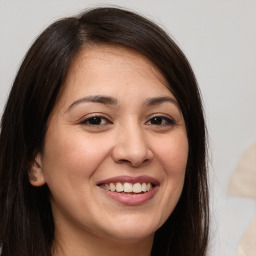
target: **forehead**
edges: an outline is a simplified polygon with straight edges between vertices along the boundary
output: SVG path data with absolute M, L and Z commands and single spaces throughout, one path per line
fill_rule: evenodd
M 74 79 L 80 75 L 87 76 L 87 78 L 95 75 L 103 80 L 102 74 L 108 74 L 112 71 L 117 75 L 121 73 L 125 74 L 131 72 L 131 70 L 143 76 L 148 79 L 158 79 L 159 81 L 167 86 L 167 81 L 159 70 L 151 61 L 141 54 L 132 49 L 126 47 L 115 45 L 89 45 L 89 46 L 82 48 L 74 59 L 70 68 L 66 82 L 66 83 L 73 82 L 70 80 Z
M 130 94 L 135 97 L 134 90 L 139 94 L 145 94 L 145 97 L 151 97 L 153 92 L 157 96 L 164 96 L 162 94 L 172 95 L 166 80 L 162 74 L 155 65 L 144 56 L 131 49 L 120 46 L 98 45 L 92 45 L 81 49 L 72 63 L 67 78 L 60 94 L 58 102 L 73 101 L 82 96 L 85 96 L 99 94 L 108 95 L 122 99 L 123 99 Z

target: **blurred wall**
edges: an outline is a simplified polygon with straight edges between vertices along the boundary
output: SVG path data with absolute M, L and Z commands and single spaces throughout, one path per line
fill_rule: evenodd
M 48 25 L 53 21 L 66 15 L 71 15 L 84 8 L 106 5 L 116 5 L 126 7 L 139 12 L 152 19 L 169 32 L 188 57 L 196 74 L 203 95 L 210 140 L 210 151 L 209 156 L 212 219 L 211 255 L 224 256 L 232 256 L 236 255 L 238 244 L 246 228 L 256 213 L 256 200 L 231 196 L 227 194 L 227 188 L 230 177 L 236 167 L 238 158 L 247 147 L 256 141 L 256 28 L 256 0 L 200 0 L 131 0 L 127 1 L 117 0 L 47 0 L 43 1 L 11 0 L 0 0 L 0 116 L 1 114 L 13 79 L 25 53 L 35 37 Z

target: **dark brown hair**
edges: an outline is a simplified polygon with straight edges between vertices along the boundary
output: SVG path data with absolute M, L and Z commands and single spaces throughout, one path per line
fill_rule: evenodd
M 35 156 L 42 148 L 47 127 L 47 122 L 66 77 L 72 61 L 82 48 L 90 44 L 103 44 L 120 45 L 131 48 L 148 58 L 156 65 L 165 77 L 169 84 L 169 88 L 177 100 L 184 116 L 189 144 L 189 153 L 183 192 L 179 201 L 174 211 L 164 225 L 156 232 L 152 251 L 152 255 L 193 256 L 202 256 L 206 255 L 208 240 L 209 215 L 206 158 L 206 131 L 200 95 L 196 80 L 190 65 L 182 52 L 170 37 L 158 26 L 152 22 L 132 12 L 116 8 L 98 8 L 83 12 L 80 16 L 62 19 L 49 26 L 36 40 L 26 55 L 17 75 L 10 93 L 1 122 L 0 147 L 0 240 L 3 256 L 51 256 L 51 248 L 54 238 L 54 225 L 49 198 L 49 192 L 46 185 L 38 188 L 31 186 L 28 180 L 28 171 Z

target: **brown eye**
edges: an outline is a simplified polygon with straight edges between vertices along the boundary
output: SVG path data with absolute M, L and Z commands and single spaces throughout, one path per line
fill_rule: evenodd
M 96 126 L 103 125 L 109 123 L 109 121 L 105 118 L 101 116 L 94 116 L 92 117 L 86 118 L 85 120 L 81 121 L 80 125 L 81 124 L 88 125 Z
M 173 120 L 170 118 L 163 116 L 156 116 L 152 118 L 146 123 L 148 124 L 157 126 L 166 125 L 173 125 L 175 124 L 174 120 Z

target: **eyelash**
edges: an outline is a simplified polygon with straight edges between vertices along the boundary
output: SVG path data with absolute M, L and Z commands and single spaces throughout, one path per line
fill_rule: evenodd
M 105 117 L 99 115 L 95 115 L 90 117 L 89 117 L 81 121 L 79 124 L 93 126 L 97 126 L 104 125 L 108 123 L 111 124 L 112 122 L 108 119 Z M 104 120 L 104 124 L 101 123 L 102 121 L 103 120 Z M 92 123 L 89 122 L 91 121 Z M 100 122 L 100 125 L 99 123 Z
M 169 117 L 158 115 L 156 115 L 152 117 L 149 119 L 150 120 L 145 123 L 147 124 L 151 121 L 152 123 L 152 119 L 153 120 L 157 122 L 155 124 L 151 124 L 151 125 L 158 126 L 172 126 L 176 125 L 176 123 L 174 119 Z M 162 124 L 159 124 L 159 120 L 161 123 Z M 163 121 L 164 123 L 163 125 L 162 123 Z
M 152 117 L 146 122 L 146 125 L 160 126 L 164 127 L 168 126 L 172 126 L 176 125 L 176 123 L 174 119 L 169 117 L 158 115 L 156 115 Z M 91 116 L 78 123 L 82 125 L 95 126 L 93 127 L 99 126 L 97 127 L 108 124 L 112 124 L 112 122 L 107 118 L 100 115 L 93 115 L 95 116 Z M 154 122 L 156 123 L 152 123 L 152 121 Z M 104 121 L 103 123 L 101 122 Z M 151 121 L 151 125 L 150 123 Z

